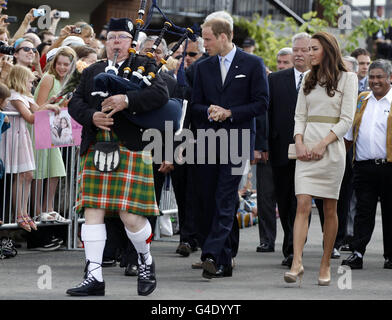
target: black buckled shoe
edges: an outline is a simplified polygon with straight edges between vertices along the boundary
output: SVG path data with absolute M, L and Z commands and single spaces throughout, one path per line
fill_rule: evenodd
M 134 264 L 128 264 L 125 269 L 125 273 L 124 271 L 125 276 L 137 276 L 138 274 L 138 266 Z
M 346 259 L 342 261 L 341 265 L 346 265 L 350 267 L 352 269 L 362 269 L 363 267 L 363 258 L 360 258 L 357 254 L 353 253 Z
M 218 269 L 218 268 L 214 259 L 210 258 L 206 258 L 202 263 L 203 273 L 202 272 L 202 277 L 209 279 L 213 278 L 215 276 Z
M 256 252 L 274 252 L 274 248 L 266 243 L 262 243 L 257 247 Z
M 143 254 L 140 254 L 141 262 L 139 266 L 138 277 L 138 283 L 137 281 L 138 286 L 137 291 L 138 289 L 138 295 L 145 296 L 149 295 L 150 294 L 155 290 L 156 286 L 155 265 L 154 260 L 153 260 L 151 265 L 147 265 L 144 258 Z
M 388 259 L 385 259 L 384 265 L 384 269 L 392 269 L 392 259 L 386 258 Z
M 282 266 L 286 266 L 290 268 L 291 268 L 292 263 L 293 259 L 293 255 L 291 254 L 286 257 L 285 258 L 282 262 L 281 264 Z
M 187 242 L 181 242 L 178 246 L 176 253 L 177 253 L 185 257 L 188 257 L 193 251 L 191 245 Z
M 115 259 L 111 259 L 107 258 L 109 259 L 103 259 L 102 263 L 102 267 L 113 267 L 117 265 L 117 261 Z
M 229 266 L 219 265 L 215 274 L 213 274 L 205 270 L 203 272 L 203 277 L 208 279 L 217 278 L 232 277 L 232 270 L 233 270 L 232 266 L 228 265 Z
M 97 280 L 93 275 L 92 277 L 91 271 L 88 271 L 88 267 L 91 261 L 87 260 L 84 272 L 85 272 L 84 276 L 84 280 L 80 284 L 73 288 L 66 290 L 66 294 L 73 296 L 104 296 L 105 294 L 105 282 L 103 281 L 101 282 Z M 98 265 L 97 269 L 101 267 L 101 265 L 97 263 L 94 263 Z

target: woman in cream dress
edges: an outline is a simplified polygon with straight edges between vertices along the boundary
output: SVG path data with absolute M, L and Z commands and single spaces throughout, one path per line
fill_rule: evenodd
M 323 198 L 325 219 L 324 228 L 324 250 L 319 273 L 319 285 L 330 285 L 330 259 L 338 227 L 337 212 L 337 201 L 345 168 L 346 151 L 343 137 L 351 127 L 356 105 L 358 80 L 356 74 L 346 71 L 337 41 L 333 35 L 325 32 L 320 32 L 313 35 L 310 44 L 311 69 L 306 76 L 299 93 L 296 107 L 294 136 L 297 156 L 295 178 L 295 190 L 297 198 L 297 209 L 293 235 L 294 247 L 294 254 L 292 266 L 290 272 L 286 272 L 284 278 L 286 282 L 296 282 L 298 276 L 301 281 L 304 270 L 302 263 L 302 253 L 308 230 L 308 218 L 311 211 L 311 205 L 312 197 Z

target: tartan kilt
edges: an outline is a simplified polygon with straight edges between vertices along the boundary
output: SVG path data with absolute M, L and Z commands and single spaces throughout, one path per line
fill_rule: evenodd
M 76 213 L 82 213 L 84 208 L 90 208 L 103 209 L 112 212 L 124 211 L 138 215 L 147 216 L 159 216 L 159 211 L 155 196 L 152 161 L 152 157 L 149 152 L 143 151 L 133 152 L 120 145 L 120 164 L 116 171 L 107 173 L 101 172 L 96 169 L 93 162 L 94 154 L 93 146 L 90 147 L 86 154 L 81 157 L 80 166 L 80 172 L 78 176 L 78 190 L 76 202 Z

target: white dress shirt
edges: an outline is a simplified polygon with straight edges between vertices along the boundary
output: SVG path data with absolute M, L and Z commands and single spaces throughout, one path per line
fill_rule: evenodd
M 118 62 L 116 63 L 120 66 L 117 68 L 120 68 L 125 61 L 126 60 L 122 60 L 124 61 Z M 113 65 L 113 61 L 108 59 L 108 66 L 112 66 Z
M 302 72 L 298 71 L 295 67 L 294 69 L 295 81 L 295 86 L 297 89 L 299 82 L 301 73 L 302 75 L 303 73 L 303 77 L 302 80 L 301 85 L 304 81 L 305 74 L 309 71 Z
M 225 56 L 223 57 L 219 55 L 218 54 L 219 59 L 219 63 L 221 63 L 222 58 L 225 58 L 225 60 L 224 62 L 227 72 L 229 71 L 230 67 L 235 55 L 236 51 L 236 46 L 234 45 L 232 50 Z
M 356 151 L 355 160 L 360 161 L 378 159 L 386 159 L 387 157 L 386 145 L 387 129 L 387 120 L 390 112 L 392 100 L 392 89 L 390 89 L 388 93 L 378 101 L 372 93 L 365 97 L 368 102 L 362 118 L 356 142 Z M 347 133 L 345 137 L 346 140 L 353 141 L 353 133 L 351 128 Z

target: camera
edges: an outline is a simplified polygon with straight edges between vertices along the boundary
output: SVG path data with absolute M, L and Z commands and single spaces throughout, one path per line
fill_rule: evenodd
M 9 16 L 8 18 L 3 21 L 6 23 L 16 23 L 18 20 L 16 16 Z
M 33 16 L 36 17 L 44 16 L 45 14 L 45 9 L 34 9 L 33 12 Z
M 72 27 L 71 30 L 71 32 L 77 34 L 81 34 L 81 28 L 76 27 Z
M 16 51 L 14 47 L 10 46 L 8 46 L 5 42 L 1 41 L 0 42 L 0 53 L 3 54 L 9 55 L 13 55 L 15 52 Z
M 54 18 L 58 18 L 67 19 L 70 17 L 70 13 L 67 11 L 56 11 L 54 14 Z

